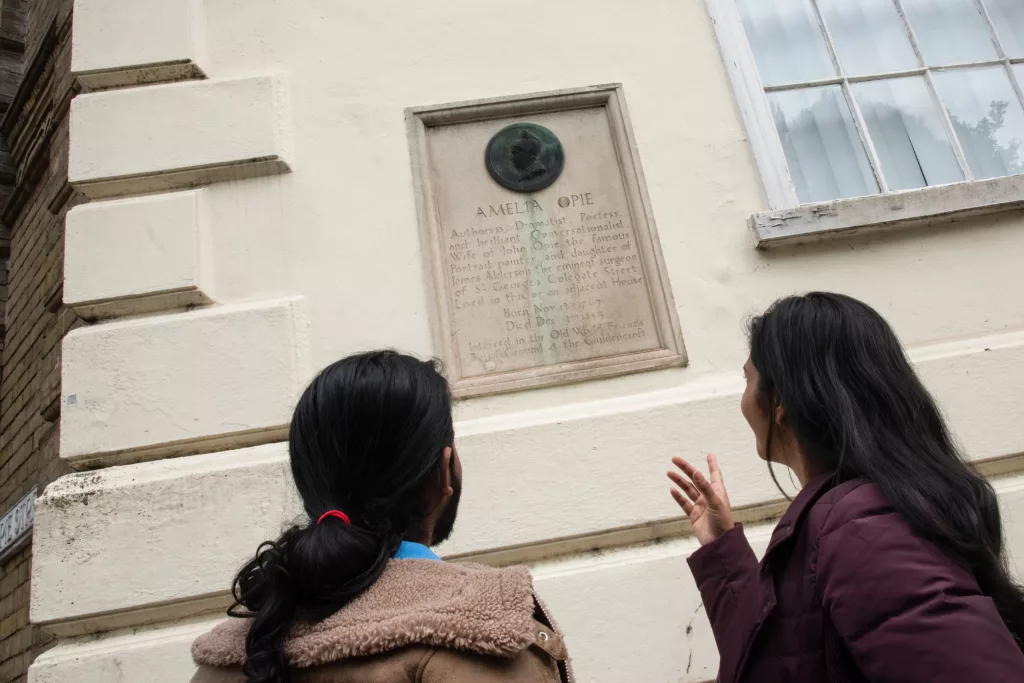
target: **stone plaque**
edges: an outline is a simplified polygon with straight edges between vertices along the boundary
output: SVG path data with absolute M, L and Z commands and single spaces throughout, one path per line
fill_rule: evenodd
M 407 110 L 424 248 L 434 296 L 434 329 L 440 357 L 445 362 L 455 396 L 468 396 L 685 364 L 685 352 L 620 85 L 611 85 L 545 94 Z

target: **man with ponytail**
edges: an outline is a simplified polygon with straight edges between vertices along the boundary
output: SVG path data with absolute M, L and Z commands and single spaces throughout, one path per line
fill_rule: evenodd
M 290 468 L 309 520 L 285 531 L 278 539 L 263 543 L 234 579 L 231 619 L 195 641 L 192 654 L 199 668 L 192 683 L 572 683 L 572 677 L 563 638 L 533 592 L 531 576 L 525 568 L 498 569 L 444 562 L 430 549 L 448 538 L 455 524 L 462 481 L 461 465 L 455 449 L 449 386 L 434 364 L 386 350 L 348 357 L 324 369 L 303 393 L 295 410 L 289 434 Z

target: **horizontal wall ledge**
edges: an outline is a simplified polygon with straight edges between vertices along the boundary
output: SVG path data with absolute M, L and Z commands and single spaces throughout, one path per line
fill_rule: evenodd
M 63 339 L 60 454 L 65 461 L 78 468 L 231 448 L 284 439 L 295 399 L 308 378 L 307 332 L 301 297 L 242 305 L 214 307 L 193 312 L 140 318 L 78 328 Z
M 748 219 L 758 247 L 764 249 L 864 234 L 876 231 L 914 227 L 927 224 L 942 224 L 982 216 L 1024 209 L 1024 174 L 979 181 L 971 181 L 886 194 L 837 200 L 754 214 Z
M 63 303 L 87 320 L 145 313 L 212 303 L 212 272 L 209 235 L 202 190 L 119 200 L 94 202 L 73 208 L 66 216 Z
M 200 80 L 206 78 L 206 74 L 198 64 L 191 60 L 181 60 L 162 63 L 139 65 L 104 70 L 75 72 L 75 76 L 84 93 L 110 89 L 176 82 L 188 80 Z
M 155 83 L 204 78 L 205 26 L 202 0 L 133 0 L 129 3 L 118 0 L 74 0 L 74 29 L 72 37 L 72 72 L 85 91 Z
M 68 181 L 79 191 L 93 199 L 191 188 L 214 182 L 287 172 L 290 168 L 291 145 L 287 90 L 283 75 L 277 74 L 240 79 L 196 81 L 110 91 L 81 95 L 72 101 Z
M 591 553 L 538 563 L 533 566 L 535 588 L 551 609 L 566 636 L 578 679 L 603 683 L 619 683 L 623 681 L 676 681 L 696 683 L 713 680 L 718 668 L 717 647 L 698 591 L 685 560 L 699 546 L 693 537 L 659 543 L 614 549 L 596 556 Z M 205 620 L 171 624 L 66 641 L 38 657 L 30 672 L 30 683 L 175 683 L 188 680 L 195 670 L 188 652 L 192 641 L 225 617 L 221 613 Z M 1018 578 L 1024 561 L 1024 478 L 1019 475 L 993 481 L 1001 503 L 1011 564 Z M 746 534 L 758 556 L 764 553 L 774 524 L 747 525 Z M 650 655 L 637 657 L 639 651 Z
M 442 549 L 446 556 L 504 561 L 532 560 L 529 547 L 548 545 L 548 552 L 579 552 L 606 545 L 609 533 L 620 529 L 619 543 L 643 541 L 647 525 L 676 524 L 674 533 L 685 533 L 679 510 L 668 495 L 663 474 L 674 454 L 699 462 L 708 450 L 718 454 L 733 503 L 751 521 L 778 513 L 779 494 L 754 450 L 753 440 L 739 412 L 740 382 L 703 391 L 662 392 L 613 401 L 455 425 L 466 482 L 456 534 Z M 232 574 L 262 541 L 276 536 L 286 523 L 303 517 L 288 472 L 286 446 L 280 444 L 69 475 L 49 486 L 37 505 L 32 607 L 34 620 L 87 632 L 183 614 L 191 600 L 197 609 L 209 607 L 214 596 L 226 596 Z M 918 366 L 929 388 L 937 395 L 971 457 L 986 461 L 1024 453 L 1024 406 L 1018 396 L 1024 379 L 1024 334 L 1016 333 L 927 348 L 919 352 Z M 552 463 L 558 463 L 558 477 L 551 477 Z

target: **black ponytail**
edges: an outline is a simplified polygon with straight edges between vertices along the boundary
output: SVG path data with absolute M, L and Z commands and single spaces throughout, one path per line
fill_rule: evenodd
M 858 478 L 873 482 L 916 532 L 936 544 L 973 573 L 983 593 L 991 598 L 1018 644 L 1024 643 L 1024 592 L 1008 572 L 998 500 L 992 486 L 964 459 L 936 404 L 914 372 L 893 330 L 876 311 L 859 301 L 842 295 L 817 292 L 779 300 L 750 325 L 750 358 L 760 377 L 758 391 L 761 403 L 771 408 L 769 425 L 774 428 L 775 406 L 782 404 L 788 422 L 809 459 L 819 470 L 835 472 L 836 482 Z M 771 431 L 767 454 L 770 467 Z
M 292 473 L 310 523 L 288 529 L 278 539 L 261 544 L 255 556 L 236 576 L 233 587 L 234 603 L 228 615 L 253 619 L 246 640 L 246 683 L 288 683 L 289 665 L 281 646 L 294 623 L 321 620 L 333 614 L 375 582 L 405 536 L 422 537 L 431 497 L 439 488 L 443 452 L 453 441 L 450 392 L 435 364 L 388 351 L 351 356 L 323 369 L 301 396 L 292 418 L 289 446 Z M 352 523 L 330 516 L 317 525 L 316 520 L 327 510 L 343 511 Z

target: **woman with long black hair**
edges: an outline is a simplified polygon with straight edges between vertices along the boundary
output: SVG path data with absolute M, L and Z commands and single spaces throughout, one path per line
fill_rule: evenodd
M 857 300 L 837 294 L 813 293 L 782 299 L 752 321 L 742 412 L 754 433 L 760 458 L 790 468 L 803 486 L 776 528 L 763 559 L 759 564 L 739 525 L 733 522 L 722 474 L 713 456 L 708 456 L 709 477 L 679 457 L 674 459 L 672 495 L 689 518 L 702 547 L 689 558 L 721 653 L 719 683 L 810 683 L 860 681 L 875 683 L 1004 683 L 1024 681 L 1024 593 L 1008 571 L 998 502 L 991 485 L 964 460 L 934 401 L 912 369 L 894 332 L 877 312 Z

